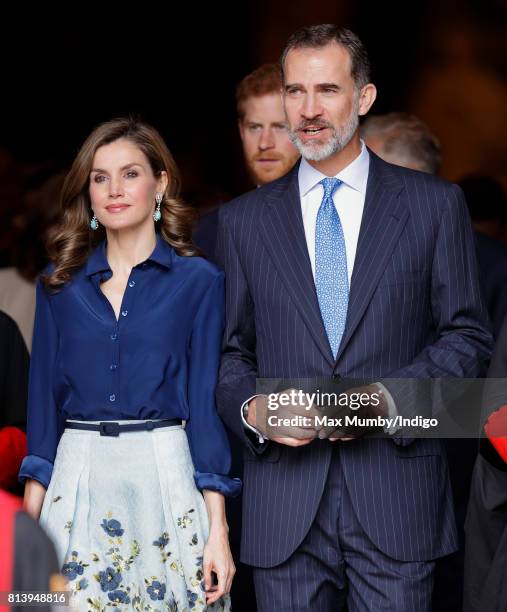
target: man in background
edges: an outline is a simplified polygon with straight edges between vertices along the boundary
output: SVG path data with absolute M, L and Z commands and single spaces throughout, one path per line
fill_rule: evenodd
M 385 161 L 408 168 L 438 175 L 441 162 L 440 144 L 437 138 L 419 118 L 409 113 L 397 112 L 392 112 L 384 115 L 371 116 L 366 119 L 361 127 L 361 137 L 369 148 Z
M 299 158 L 299 153 L 292 143 L 287 132 L 284 110 L 281 95 L 281 83 L 279 69 L 276 64 L 264 64 L 246 76 L 237 86 L 236 93 L 238 125 L 246 167 L 253 185 L 260 186 L 279 178 L 290 171 Z M 202 216 L 194 233 L 194 240 L 209 259 L 214 260 L 214 253 L 217 231 L 218 207 Z
M 260 186 L 279 178 L 287 173 L 294 165 L 299 158 L 299 153 L 289 138 L 281 95 L 281 80 L 278 66 L 274 64 L 264 64 L 245 77 L 238 86 L 236 92 L 239 131 L 242 143 L 245 162 L 252 181 L 255 185 Z

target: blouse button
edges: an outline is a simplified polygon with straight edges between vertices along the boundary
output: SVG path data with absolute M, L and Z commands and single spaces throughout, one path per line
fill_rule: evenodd
M 128 310 L 123 310 L 121 313 L 123 317 L 126 317 L 128 314 Z
M 110 370 L 114 371 L 115 370 L 116 370 L 118 366 L 116 365 L 118 364 L 111 364 L 110 366 Z
M 116 395 L 112 394 L 109 396 L 109 400 L 112 402 L 116 401 L 115 400 L 115 396 Z
M 114 333 L 113 334 L 112 333 L 110 337 L 113 341 L 117 340 L 117 335 L 118 334 Z
M 130 280 L 128 284 L 131 288 L 135 286 L 135 284 L 136 284 L 134 280 Z

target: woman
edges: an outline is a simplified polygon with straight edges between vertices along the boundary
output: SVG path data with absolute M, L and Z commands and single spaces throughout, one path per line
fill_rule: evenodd
M 223 273 L 199 256 L 190 239 L 192 211 L 179 200 L 178 170 L 160 135 L 152 127 L 132 119 L 117 119 L 98 126 L 83 144 L 66 179 L 62 193 L 62 221 L 50 244 L 51 268 L 38 284 L 28 406 L 28 452 L 20 471 L 20 479 L 26 479 L 25 504 L 31 516 L 39 517 L 54 541 L 79 610 L 104 610 L 111 606 L 137 610 L 230 609 L 229 591 L 235 569 L 230 553 L 223 497 L 239 494 L 241 481 L 229 478 L 230 454 L 225 430 L 215 410 L 214 399 L 224 315 Z

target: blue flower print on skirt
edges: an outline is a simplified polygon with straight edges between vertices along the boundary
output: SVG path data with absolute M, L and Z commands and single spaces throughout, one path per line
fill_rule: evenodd
M 166 592 L 166 585 L 156 580 L 152 581 L 154 582 L 148 583 L 149 585 L 146 590 L 152 600 L 163 600 Z
M 113 536 L 119 536 L 123 535 L 124 531 L 121 527 L 121 525 L 119 521 L 112 519 L 110 520 L 104 519 L 101 525 L 104 530 L 108 535 Z
M 63 573 L 69 581 L 72 610 L 96 612 L 127 610 L 147 612 L 195 612 L 203 610 L 230 611 L 230 599 L 227 595 L 215 604 L 207 607 L 204 589 L 203 550 L 209 531 L 208 516 L 202 495 L 196 488 L 193 476 L 194 471 L 185 432 L 179 425 L 150 431 L 132 432 L 115 438 L 100 436 L 95 432 L 66 429 L 60 440 L 52 476 L 41 513 L 41 523 L 55 542 Z

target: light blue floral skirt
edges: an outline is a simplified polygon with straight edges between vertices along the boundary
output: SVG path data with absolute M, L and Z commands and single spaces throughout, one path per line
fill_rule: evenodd
M 200 610 L 230 610 L 229 596 L 206 608 L 202 564 L 203 549 L 208 533 L 208 517 L 203 497 L 196 487 L 193 478 L 194 471 L 186 434 L 181 426 L 171 426 L 148 431 L 123 433 L 118 437 L 104 437 L 97 432 L 66 429 L 60 440 L 51 481 L 45 497 L 40 522 L 55 543 L 63 574 L 68 578 L 72 594 L 73 609 L 81 611 L 131 610 L 177 612 Z

